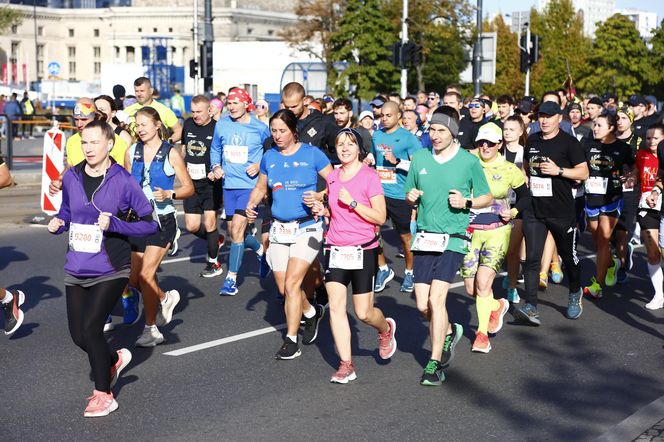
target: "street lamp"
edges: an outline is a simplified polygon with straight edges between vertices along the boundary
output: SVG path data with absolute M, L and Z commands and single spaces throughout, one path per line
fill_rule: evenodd
M 477 0 L 477 8 L 476 29 L 477 35 L 473 50 L 473 57 L 472 74 L 474 89 L 474 94 L 477 98 L 481 93 L 481 73 L 482 51 L 482 0 Z
M 36 0 L 33 0 L 33 18 L 34 30 L 35 52 L 35 62 L 36 82 L 40 82 L 41 80 L 38 61 L 39 57 L 38 44 L 38 32 L 37 21 L 36 4 Z M 25 88 L 28 89 L 28 83 Z M 25 78 L 27 84 L 27 78 L 26 79 Z

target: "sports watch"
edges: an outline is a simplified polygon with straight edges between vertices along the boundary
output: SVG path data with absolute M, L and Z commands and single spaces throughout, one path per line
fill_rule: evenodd
M 467 199 L 465 204 L 465 208 L 468 209 L 468 210 L 472 208 L 472 199 Z
M 353 211 L 357 206 L 358 205 L 357 201 L 354 200 L 350 202 L 349 206 Z

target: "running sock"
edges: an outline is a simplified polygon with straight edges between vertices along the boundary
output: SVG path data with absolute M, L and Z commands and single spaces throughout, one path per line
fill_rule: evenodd
M 309 310 L 305 312 L 303 312 L 303 314 L 305 317 L 305 318 L 309 319 L 314 317 L 316 313 L 316 310 L 314 306 L 312 305 L 311 305 Z
M 1 303 L 4 304 L 8 304 L 13 301 L 13 296 L 11 292 L 7 290 L 1 289 L 3 293 L 4 291 L 4 296 Z
M 407 275 L 412 275 L 413 273 L 413 269 L 405 269 L 404 273 Z
M 202 225 L 199 229 L 193 232 L 189 232 L 191 233 L 197 237 L 201 239 L 206 239 L 207 233 L 206 233 L 204 228 L 201 227 L 203 227 Z
M 476 296 L 476 307 L 478 318 L 479 323 L 478 327 L 478 331 L 486 335 L 488 334 L 488 328 L 489 320 L 492 309 L 491 310 L 492 301 L 492 297 L 486 297 Z
M 229 264 L 228 272 L 230 273 L 237 274 L 241 266 L 242 261 L 245 247 L 244 242 L 238 243 L 231 243 L 230 249 Z
M 491 311 L 495 311 L 498 310 L 501 306 L 500 302 L 494 298 L 493 292 L 491 292 L 491 294 L 489 298 L 491 301 Z
M 387 264 L 383 266 L 380 266 L 379 269 L 381 271 L 388 271 L 389 269 L 388 265 Z
M 658 264 L 653 265 L 648 262 L 648 271 L 650 276 L 651 282 L 653 286 L 655 291 L 655 295 L 660 297 L 664 295 L 663 288 L 664 278 L 664 274 L 660 265 Z
M 145 325 L 144 328 L 144 330 L 158 330 L 157 326 L 155 325 Z
M 248 248 L 249 248 L 255 252 L 257 253 L 261 246 L 257 239 L 252 235 L 247 235 L 244 240 L 244 246 Z
M 219 252 L 219 247 L 218 243 L 219 237 L 219 233 L 217 229 L 215 229 L 206 233 L 207 245 L 208 257 L 208 261 L 212 262 L 213 259 L 216 264 L 217 257 Z
M 285 336 L 292 341 L 292 342 L 297 343 L 297 336 L 293 336 L 287 335 Z

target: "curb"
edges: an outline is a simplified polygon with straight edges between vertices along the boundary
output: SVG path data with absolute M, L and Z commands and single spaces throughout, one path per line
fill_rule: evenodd
M 614 442 L 632 440 L 636 439 L 642 434 L 661 421 L 664 415 L 664 395 L 634 413 L 623 421 L 611 427 L 603 434 L 593 440 L 593 442 Z

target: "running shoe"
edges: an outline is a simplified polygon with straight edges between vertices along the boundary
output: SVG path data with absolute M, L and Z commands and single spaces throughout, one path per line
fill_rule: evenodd
M 127 348 L 123 348 L 117 351 L 118 361 L 111 368 L 110 374 L 111 380 L 110 387 L 113 388 L 117 381 L 121 373 L 127 366 L 130 362 L 132 358 L 131 352 Z
M 140 337 L 136 341 L 135 345 L 139 347 L 154 347 L 164 342 L 164 338 L 162 334 L 155 325 L 155 327 L 145 327 Z
M 224 234 L 220 233 L 219 232 L 218 245 L 218 253 L 220 253 L 222 248 L 225 243 L 225 238 Z
M 290 338 L 286 337 L 280 349 L 275 356 L 275 359 L 280 360 L 290 360 L 295 358 L 301 356 L 301 351 L 297 343 L 292 341 Z
M 123 323 L 126 325 L 131 325 L 135 324 L 138 320 L 141 314 L 142 302 L 141 304 L 139 291 L 135 288 L 132 287 L 129 289 L 131 293 L 129 297 L 122 297 L 121 300 L 123 308 Z
M 165 326 L 171 322 L 175 307 L 176 307 L 180 300 L 180 293 L 176 290 L 171 290 L 166 292 L 165 293 L 165 297 L 163 301 L 161 301 L 160 306 L 161 307 L 157 314 L 155 325 L 160 326 Z
M 207 278 L 211 278 L 222 274 L 223 270 L 219 262 L 215 263 L 209 262 L 206 265 L 205 269 L 199 274 L 200 277 Z
M 542 290 L 546 290 L 548 286 L 548 277 L 546 273 L 540 273 L 539 276 L 539 289 Z
M 405 273 L 404 276 L 403 282 L 400 288 L 400 292 L 407 293 L 411 293 L 413 292 L 414 284 L 414 276 L 412 272 L 410 273 Z
M 616 273 L 620 267 L 620 262 L 616 256 L 612 255 L 611 257 L 612 261 L 612 265 L 607 269 L 605 280 L 605 284 L 607 287 L 611 287 L 615 286 L 617 281 L 617 277 Z
M 573 293 L 569 293 L 567 312 L 567 317 L 570 319 L 578 319 L 581 315 L 583 310 L 582 301 L 582 294 L 581 290 L 577 290 L 579 291 Z
M 563 279 L 563 273 L 561 269 L 559 264 L 555 262 L 552 262 L 550 267 L 551 277 L 552 281 L 557 284 L 561 283 Z
M 396 329 L 396 325 L 395 321 L 391 318 L 386 318 L 389 328 L 386 332 L 382 333 L 378 333 L 379 350 L 379 354 L 382 359 L 390 359 L 396 351 L 397 347 L 397 342 L 395 338 Z
M 600 284 L 595 277 L 591 277 L 591 285 L 583 288 L 583 294 L 594 299 L 601 299 L 603 296 L 602 288 Z
M 304 328 L 303 332 L 302 339 L 303 344 L 307 345 L 311 344 L 316 340 L 321 319 L 322 319 L 325 313 L 325 308 L 317 303 L 314 307 L 315 309 L 315 314 L 313 317 L 304 319 Z
M 621 268 L 618 269 L 617 276 L 617 284 L 625 284 L 630 281 L 629 280 L 629 276 L 627 274 L 625 269 L 621 267 Z
M 652 300 L 645 305 L 645 308 L 649 310 L 656 310 L 664 308 L 664 296 L 660 295 L 655 295 Z
M 394 278 L 394 272 L 389 266 L 387 270 L 381 270 L 379 267 L 375 278 L 374 293 L 378 293 L 382 292 L 385 288 L 388 282 Z
M 521 270 L 517 278 L 517 283 L 524 283 L 525 281 L 525 276 L 523 270 Z
M 510 303 L 518 304 L 521 300 L 517 289 L 515 288 L 508 288 L 507 291 L 507 298 Z
M 118 404 L 115 400 L 112 393 L 107 393 L 94 390 L 92 396 L 87 398 L 88 404 L 84 412 L 84 417 L 101 417 L 106 416 L 118 409 Z
M 630 239 L 629 244 L 633 244 L 631 245 L 637 246 L 641 245 L 641 241 L 639 237 L 637 236 L 635 236 Z
M 489 339 L 487 335 L 479 331 L 476 332 L 476 337 L 471 349 L 472 352 L 489 353 L 491 349 L 491 345 Z
M 3 310 L 4 322 L 5 335 L 11 335 L 21 326 L 24 319 L 24 314 L 20 307 L 25 302 L 25 294 L 20 290 L 15 290 L 10 292 L 13 297 L 10 302 L 1 304 Z
M 541 325 L 540 316 L 535 306 L 529 303 L 527 303 L 522 306 L 514 307 L 513 314 L 516 320 L 520 322 L 535 326 Z
M 505 276 L 502 280 L 502 288 L 504 289 L 508 289 L 509 287 L 509 276 Z
M 357 378 L 354 365 L 352 361 L 341 361 L 337 372 L 332 375 L 330 382 L 335 383 L 342 384 L 346 384 L 350 381 L 356 380 Z
M 631 271 L 634 263 L 633 256 L 635 248 L 635 244 L 633 244 L 631 240 L 627 245 L 626 266 L 626 271 Z
M 114 330 L 116 328 L 115 327 L 112 321 L 112 316 L 109 314 L 104 325 L 103 331 L 106 332 L 110 332 Z
M 461 324 L 455 323 L 451 323 L 452 333 L 446 335 L 444 340 L 443 347 L 442 355 L 440 363 L 442 367 L 443 366 L 450 364 L 454 357 L 454 352 L 456 346 L 460 340 L 463 334 L 463 328 Z
M 268 262 L 266 257 L 266 253 L 264 253 L 258 257 L 259 261 L 259 277 L 262 279 L 266 278 L 269 274 L 271 270 L 271 269 Z
M 500 305 L 497 309 L 491 312 L 489 320 L 488 329 L 488 333 L 494 334 L 498 333 L 501 329 L 503 325 L 504 321 L 504 317 L 509 309 L 509 302 L 505 299 L 500 298 L 498 301 Z
M 423 371 L 422 378 L 421 376 L 420 384 L 424 386 L 441 386 L 445 378 L 442 368 L 442 364 L 436 360 L 430 359 L 427 364 Z
M 238 293 L 238 289 L 236 285 L 236 280 L 232 278 L 228 277 L 224 280 L 224 284 L 221 289 L 219 293 L 220 296 L 234 296 Z
M 179 249 L 178 242 L 181 236 L 181 230 L 177 226 L 174 240 L 172 242 L 168 253 L 170 257 L 176 255 Z

